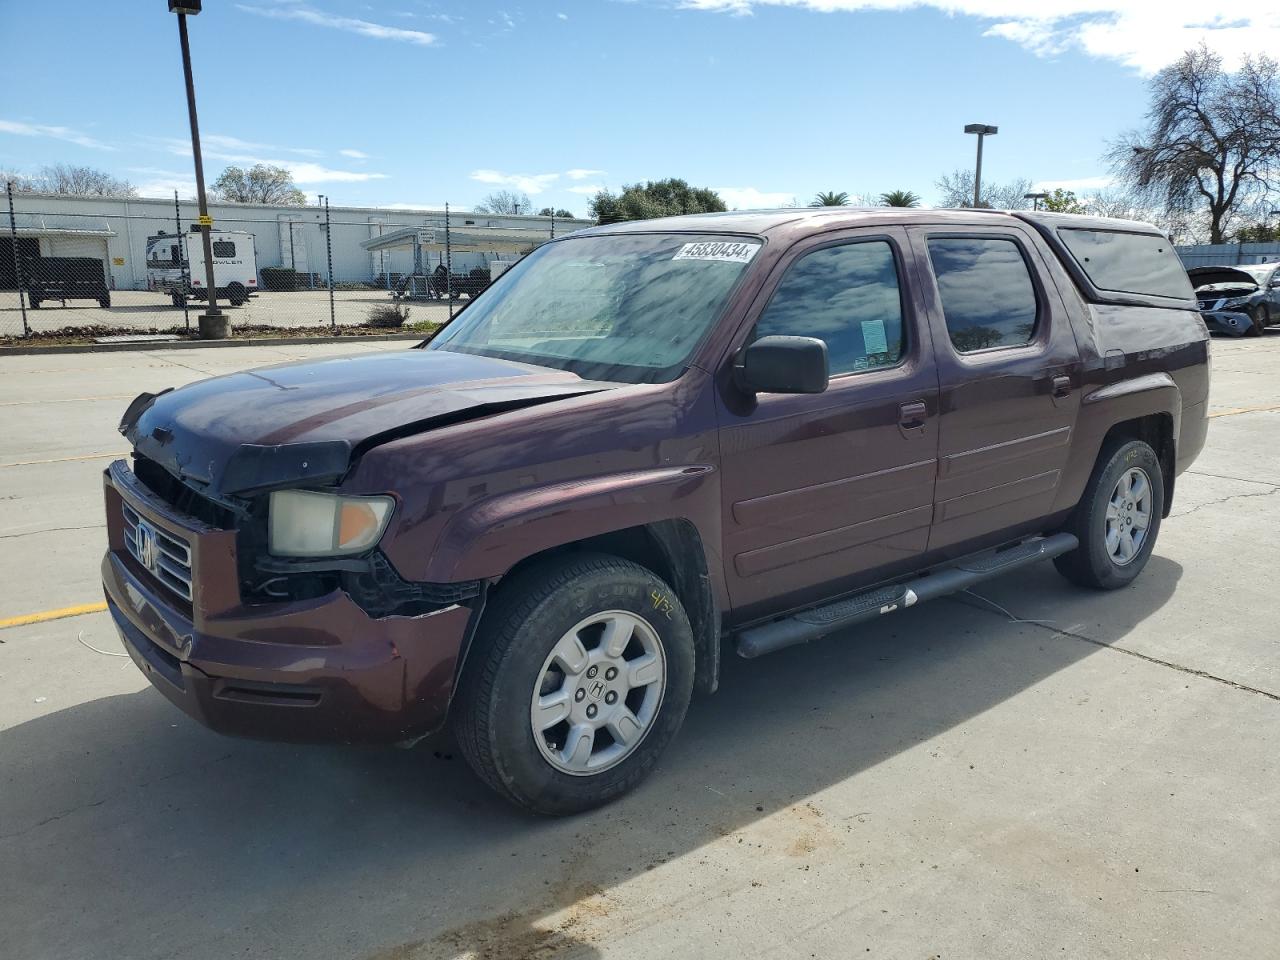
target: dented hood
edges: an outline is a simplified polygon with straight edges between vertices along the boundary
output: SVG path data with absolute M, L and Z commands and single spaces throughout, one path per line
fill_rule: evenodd
M 206 380 L 156 395 L 142 394 L 128 408 L 119 428 L 139 453 L 214 494 L 240 495 L 298 483 L 331 483 L 342 477 L 362 451 L 380 443 L 447 424 L 618 386 L 584 380 L 571 373 L 492 358 L 437 350 L 415 349 L 264 367 Z

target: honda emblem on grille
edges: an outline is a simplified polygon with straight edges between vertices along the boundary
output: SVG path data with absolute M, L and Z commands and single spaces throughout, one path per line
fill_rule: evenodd
M 153 573 L 157 571 L 159 552 L 156 529 L 145 521 L 139 520 L 134 530 L 134 544 L 138 559 L 147 570 Z

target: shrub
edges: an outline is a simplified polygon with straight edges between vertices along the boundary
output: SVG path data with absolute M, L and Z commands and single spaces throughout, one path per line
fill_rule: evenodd
M 409 318 L 410 308 L 402 304 L 394 303 L 377 304 L 370 309 L 368 316 L 368 324 L 373 327 L 384 328 L 398 328 L 403 326 Z

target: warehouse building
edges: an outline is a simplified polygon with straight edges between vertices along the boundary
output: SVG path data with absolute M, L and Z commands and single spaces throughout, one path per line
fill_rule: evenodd
M 404 242 L 405 237 L 421 234 L 444 238 L 446 228 L 465 232 L 466 241 L 452 259 L 453 270 L 462 272 L 512 258 L 513 251 L 526 251 L 547 240 L 592 225 L 592 220 L 453 212 L 447 218 L 444 210 L 330 206 L 326 231 L 326 212 L 322 207 L 210 203 L 215 230 L 248 232 L 254 236 L 257 267 L 290 267 L 318 286 L 326 283 L 331 258 L 334 284 L 381 284 L 419 269 L 429 269 L 446 258 L 445 244 Z M 90 257 L 102 260 L 112 289 L 147 289 L 147 238 L 189 231 L 198 214 L 195 202 L 145 198 L 108 198 L 20 193 L 14 195 L 17 253 L 25 261 L 35 257 Z M 14 243 L 8 230 L 0 230 L 0 289 L 15 289 Z M 397 242 L 377 243 L 384 236 L 394 237 Z

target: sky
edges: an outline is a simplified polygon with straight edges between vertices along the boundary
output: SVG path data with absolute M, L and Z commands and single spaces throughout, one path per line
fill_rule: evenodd
M 1107 186 L 1106 143 L 1142 123 L 1150 75 L 1202 40 L 1233 64 L 1244 54 L 1280 50 L 1280 0 L 886 0 L 209 0 L 189 24 L 207 178 L 212 181 L 226 165 L 285 165 L 311 199 L 322 192 L 338 205 L 469 208 L 496 188 L 527 192 L 534 203 L 583 214 L 597 189 L 674 176 L 718 190 L 732 209 L 808 202 L 817 191 L 834 190 L 864 198 L 903 188 L 934 202 L 938 176 L 973 164 L 975 140 L 961 131 L 967 122 L 999 125 L 984 149 L 984 180 L 1029 179 L 1041 187 L 1086 190 Z M 0 0 L 5 39 L 0 41 L 0 169 L 31 173 L 52 162 L 91 165 L 128 180 L 150 197 L 195 194 L 176 20 L 161 0 L 42 3 Z

